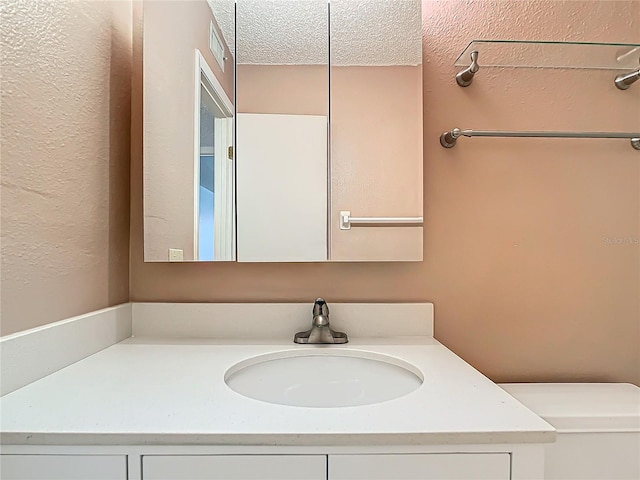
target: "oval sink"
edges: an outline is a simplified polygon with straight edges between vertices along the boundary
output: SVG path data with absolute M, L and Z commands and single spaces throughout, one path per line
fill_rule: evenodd
M 236 392 L 250 398 L 276 404 L 303 407 L 344 407 L 374 404 L 403 396 L 417 389 L 423 382 L 423 376 L 416 367 L 394 357 L 368 352 L 357 352 L 348 350 L 332 351 L 290 351 L 258 356 L 239 363 L 230 368 L 225 375 L 225 383 Z

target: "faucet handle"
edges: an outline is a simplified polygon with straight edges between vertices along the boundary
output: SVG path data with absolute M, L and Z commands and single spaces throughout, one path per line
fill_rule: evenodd
M 328 317 L 329 313 L 329 309 L 327 304 L 325 300 L 324 299 L 319 297 L 315 301 L 313 308 L 313 316 L 323 315 Z

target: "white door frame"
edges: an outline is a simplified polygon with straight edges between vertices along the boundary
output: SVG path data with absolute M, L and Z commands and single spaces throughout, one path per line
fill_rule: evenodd
M 233 124 L 234 106 L 200 51 L 195 49 L 195 73 L 194 132 L 194 260 L 199 260 L 199 209 L 200 167 L 200 117 L 201 89 L 202 85 L 210 93 L 222 118 L 215 118 L 214 129 L 216 137 L 214 156 L 214 254 L 215 259 L 235 260 L 236 255 L 234 246 L 235 216 L 234 194 L 235 182 L 235 173 L 232 159 L 228 159 L 227 148 L 233 145 Z
M 214 259 L 235 260 L 234 237 L 233 232 L 235 231 L 234 224 L 235 217 L 234 208 L 234 175 L 233 160 L 228 158 L 228 146 L 233 145 L 233 118 L 216 118 L 214 127 L 216 138 L 223 141 L 216 141 L 214 159 Z

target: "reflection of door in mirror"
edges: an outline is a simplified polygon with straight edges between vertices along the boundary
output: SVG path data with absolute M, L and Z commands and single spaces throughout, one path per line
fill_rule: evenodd
M 194 231 L 194 260 L 204 261 L 231 260 L 235 258 L 234 211 L 234 171 L 230 149 L 233 142 L 233 113 L 231 104 L 202 55 L 197 51 L 196 65 L 200 73 L 200 92 L 196 99 L 197 110 L 195 119 L 197 136 L 194 148 L 196 155 L 194 159 L 195 200 L 194 205 L 195 216 Z
M 143 24 L 144 178 L 144 261 L 235 260 L 235 242 L 234 167 L 229 155 L 233 142 L 233 124 L 235 85 L 234 41 L 235 37 L 234 0 L 143 0 Z

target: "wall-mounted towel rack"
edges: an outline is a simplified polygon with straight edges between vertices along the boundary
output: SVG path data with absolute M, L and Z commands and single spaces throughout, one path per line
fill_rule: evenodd
M 373 226 L 377 227 L 382 226 L 394 226 L 398 227 L 423 226 L 423 217 L 352 217 L 350 211 L 340 211 L 340 230 L 350 230 L 352 226 Z
M 543 131 L 495 131 L 475 130 L 454 128 L 451 131 L 445 132 L 440 136 L 440 142 L 443 147 L 447 148 L 451 148 L 455 146 L 458 138 L 462 136 L 469 137 L 529 137 L 552 138 L 598 138 L 621 139 L 630 139 L 631 145 L 635 150 L 640 150 L 640 132 L 630 133 L 626 132 L 565 132 Z

